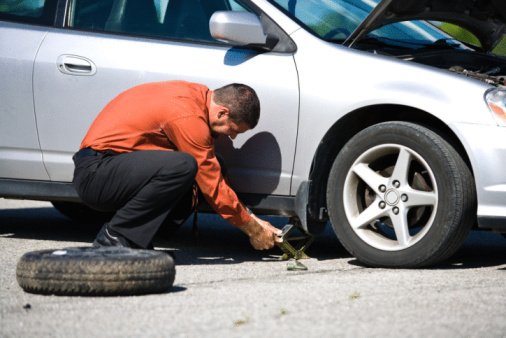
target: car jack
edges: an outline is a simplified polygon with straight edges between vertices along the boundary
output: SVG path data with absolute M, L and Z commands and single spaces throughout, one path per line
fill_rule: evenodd
M 306 259 L 311 258 L 304 252 L 312 243 L 315 237 L 308 233 L 302 228 L 298 219 L 296 218 L 291 218 L 288 223 L 283 227 L 282 232 L 280 236 L 283 240 L 281 243 L 277 243 L 278 247 L 284 252 L 280 259 L 283 260 L 288 260 L 291 258 L 295 259 L 296 265 L 301 263 L 296 262 L 300 259 Z

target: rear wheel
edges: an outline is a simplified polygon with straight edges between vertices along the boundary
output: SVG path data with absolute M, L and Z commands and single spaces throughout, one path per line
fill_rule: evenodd
M 428 129 L 411 123 L 389 122 L 372 126 L 359 133 L 348 142 L 337 157 L 331 170 L 327 190 L 327 203 L 332 225 L 343 246 L 359 260 L 370 266 L 393 267 L 419 267 L 433 264 L 449 257 L 461 246 L 474 222 L 476 214 L 476 202 L 474 181 L 469 169 L 457 152 L 438 135 Z

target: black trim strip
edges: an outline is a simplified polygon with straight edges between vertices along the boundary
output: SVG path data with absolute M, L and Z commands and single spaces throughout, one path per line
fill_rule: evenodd
M 81 202 L 79 197 L 72 184 L 68 182 L 56 182 L 28 180 L 4 179 L 0 179 L 0 197 L 19 199 L 25 199 L 49 201 L 58 201 Z M 239 199 L 256 213 L 261 214 L 291 216 L 295 216 L 295 197 L 291 196 L 248 194 L 239 194 Z M 209 212 L 213 210 L 206 203 L 202 203 L 198 209 L 204 212 Z
M 79 202 L 80 200 L 72 184 L 63 182 L 54 182 L 42 181 L 26 180 L 4 179 L 0 179 L 0 196 L 2 197 L 20 199 L 27 199 L 51 201 L 62 201 Z

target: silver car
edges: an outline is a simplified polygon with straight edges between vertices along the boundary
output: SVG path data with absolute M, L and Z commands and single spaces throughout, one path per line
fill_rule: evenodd
M 329 221 L 344 247 L 367 266 L 418 267 L 435 264 L 447 258 L 457 250 L 473 226 L 505 232 L 506 224 L 506 59 L 494 53 L 505 32 L 506 5 L 501 1 L 486 0 L 461 2 L 374 0 L 10 0 L 0 2 L 0 197 L 49 200 L 61 211 L 76 218 L 90 214 L 72 187 L 73 164 L 71 159 L 93 119 L 109 100 L 125 89 L 143 82 L 180 79 L 202 83 L 213 88 L 232 82 L 244 82 L 257 90 L 263 110 L 258 127 L 234 139 L 219 139 L 216 145 L 226 164 L 229 179 L 241 198 L 259 213 L 292 216 L 305 231 L 317 235 Z M 444 27 L 463 29 L 475 42 L 462 42 L 445 33 Z

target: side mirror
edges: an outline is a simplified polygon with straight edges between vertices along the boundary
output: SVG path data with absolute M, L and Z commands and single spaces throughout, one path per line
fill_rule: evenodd
M 247 12 L 229 11 L 217 11 L 211 16 L 209 25 L 211 36 L 215 39 L 233 46 L 248 46 L 257 48 L 270 50 L 272 47 L 270 41 L 271 39 L 265 34 L 260 20 L 255 14 Z

